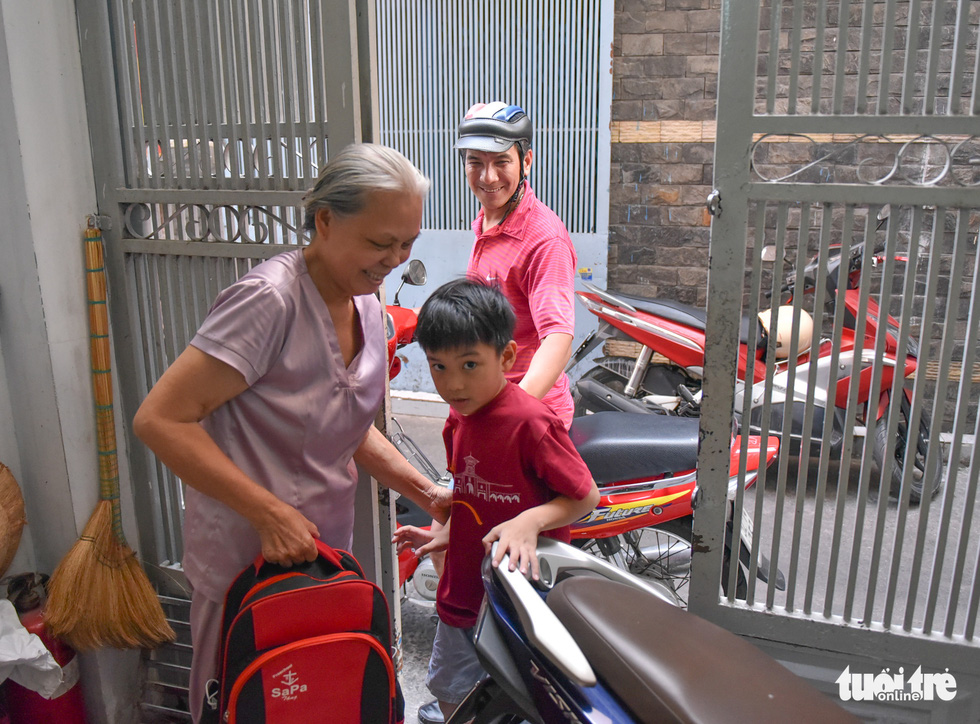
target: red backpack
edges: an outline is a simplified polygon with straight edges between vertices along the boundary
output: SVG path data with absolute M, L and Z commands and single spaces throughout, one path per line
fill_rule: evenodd
M 286 568 L 259 559 L 240 573 L 230 587 L 225 600 L 219 668 L 219 709 L 208 712 L 229 724 L 307 724 L 314 722 L 401 724 L 405 707 L 396 679 L 391 652 L 391 631 L 388 605 L 382 591 L 365 577 L 354 556 L 317 541 L 318 555 L 315 561 Z

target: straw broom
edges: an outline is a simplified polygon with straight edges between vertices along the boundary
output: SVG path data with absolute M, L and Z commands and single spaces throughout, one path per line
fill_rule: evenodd
M 23 528 L 26 523 L 24 502 L 20 488 L 8 467 L 0 461 L 0 577 L 2 577 L 11 563 L 17 551 Z
M 100 500 L 77 542 L 60 563 L 51 577 L 44 617 L 49 631 L 80 652 L 106 646 L 123 649 L 140 647 L 152 648 L 175 639 L 155 592 L 133 551 L 127 545 L 122 527 L 119 499 L 119 484 L 115 437 L 106 291 L 101 231 L 90 221 L 85 237 L 85 250 L 93 382 L 94 388 L 100 480 Z

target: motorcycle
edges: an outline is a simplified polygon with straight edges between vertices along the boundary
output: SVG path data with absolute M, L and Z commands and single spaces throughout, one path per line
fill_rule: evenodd
M 449 723 L 581 722 L 623 724 L 634 722 L 736 723 L 751 721 L 854 722 L 858 719 L 743 639 L 675 606 L 661 585 L 624 574 L 619 568 L 557 541 L 540 537 L 537 552 L 542 579 L 532 583 L 517 571 L 509 571 L 507 556 L 496 569 L 484 560 L 482 575 L 486 598 L 476 625 L 474 641 L 478 658 L 489 675 L 474 687 L 449 719 Z
M 696 465 L 699 434 L 699 421 L 615 412 L 575 419 L 569 435 L 600 489 L 600 502 L 590 514 L 570 525 L 573 544 L 612 563 L 633 574 L 666 583 L 678 605 L 686 606 L 691 560 L 691 520 L 697 497 Z M 398 557 L 403 591 L 417 601 L 434 602 L 438 577 L 430 559 L 417 560 L 408 549 Z M 389 437 L 405 458 L 434 483 L 449 485 L 449 473 L 442 475 L 394 418 Z M 745 486 L 751 486 L 778 454 L 779 440 L 770 436 L 763 450 L 760 436 L 748 436 Z M 751 564 L 751 522 L 745 519 L 740 525 L 739 566 L 735 595 L 743 597 Z M 412 310 L 389 307 L 389 339 L 396 339 L 396 348 L 412 342 L 402 323 L 414 332 L 415 320 Z M 429 518 L 406 498 L 395 501 L 398 525 L 428 526 Z M 733 433 L 728 499 L 735 499 L 742 451 L 742 438 Z M 757 576 L 766 583 L 771 575 L 769 561 L 757 550 Z M 726 560 L 731 556 L 734 525 L 730 519 L 726 532 Z M 776 587 L 784 590 L 783 575 L 776 570 Z M 405 283 L 413 283 L 407 269 Z
M 931 418 L 923 409 L 916 435 L 909 434 L 911 391 L 903 382 L 917 371 L 918 347 L 910 338 L 904 355 L 898 354 L 899 321 L 882 311 L 870 296 L 863 311 L 860 305 L 862 269 L 867 262 L 876 265 L 887 259 L 883 242 L 866 251 L 864 241 L 853 244 L 847 258 L 842 258 L 841 247 L 834 245 L 826 261 L 816 255 L 806 264 L 800 286 L 791 268 L 780 291 L 788 298 L 773 310 L 765 310 L 755 319 L 742 317 L 735 400 L 736 420 L 748 423 L 748 431 L 761 434 L 767 402 L 769 406 L 768 435 L 781 435 L 784 414 L 791 417 L 790 439 L 797 443 L 805 437 L 821 445 L 825 416 L 831 416 L 831 446 L 838 450 L 844 437 L 845 414 L 852 386 L 857 384 L 858 420 L 871 439 L 874 465 L 882 471 L 887 448 L 887 421 L 891 403 L 900 404 L 899 436 L 889 489 L 896 496 L 900 490 L 907 458 L 913 465 L 910 501 L 918 503 L 926 490 L 933 496 L 942 484 L 942 456 L 929 453 Z M 605 410 L 625 410 L 685 417 L 699 417 L 705 342 L 705 311 L 679 302 L 611 293 L 586 283 L 587 291 L 576 292 L 579 301 L 600 320 L 599 328 L 582 343 L 565 370 L 570 370 L 606 339 L 624 337 L 640 345 L 637 356 L 609 356 L 599 359 L 575 384 L 576 415 Z M 840 340 L 836 350 L 833 338 L 821 338 L 810 344 L 814 321 L 805 310 L 794 316 L 793 294 L 813 295 L 821 282 L 826 290 L 828 308 L 843 303 L 842 327 L 833 331 Z M 771 397 L 766 395 L 767 356 L 771 335 L 776 338 Z M 879 398 L 870 399 L 875 364 L 882 368 Z M 877 361 L 875 351 L 878 334 L 885 334 L 884 355 Z M 741 421 L 745 394 L 750 396 L 749 420 Z M 812 427 L 804 431 L 806 406 L 812 406 Z M 763 260 L 774 261 L 773 247 L 763 250 Z M 814 389 L 809 391 L 811 365 L 816 366 Z M 791 359 L 790 342 L 795 330 L 798 342 Z M 905 366 L 897 368 L 901 355 Z M 786 392 L 792 377 L 792 393 Z

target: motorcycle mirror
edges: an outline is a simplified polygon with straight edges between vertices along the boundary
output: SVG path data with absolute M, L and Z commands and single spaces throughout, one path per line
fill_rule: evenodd
M 421 286 L 426 284 L 427 280 L 427 272 L 424 264 L 421 260 L 413 259 L 409 263 L 402 275 L 403 282 L 415 286 Z
M 775 246 L 770 245 L 763 248 L 761 254 L 761 260 L 767 262 L 772 262 L 776 261 L 776 250 Z
M 425 266 L 421 260 L 413 259 L 408 264 L 401 277 L 401 283 L 396 290 L 392 304 L 395 306 L 400 306 L 398 296 L 402 288 L 406 283 L 413 286 L 421 286 L 425 284 L 427 280 L 427 274 Z

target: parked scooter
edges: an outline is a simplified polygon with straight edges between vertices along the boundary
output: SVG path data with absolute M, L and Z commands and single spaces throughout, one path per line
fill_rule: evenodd
M 600 502 L 593 512 L 570 526 L 574 544 L 619 566 L 622 570 L 668 584 L 677 605 L 686 605 L 691 559 L 691 518 L 696 499 L 697 482 L 696 469 L 699 428 L 698 420 L 611 412 L 574 420 L 569 436 L 589 468 L 600 490 Z M 418 562 L 408 549 L 399 557 L 400 581 L 406 594 L 417 600 L 434 602 L 438 577 L 428 557 Z M 395 419 L 389 438 L 415 468 L 435 482 L 449 485 L 449 474 L 442 475 Z M 745 486 L 752 486 L 758 475 L 777 457 L 779 441 L 771 436 L 764 451 L 760 436 L 748 437 Z M 396 340 L 396 348 L 412 342 L 406 328 L 414 332 L 415 316 L 411 309 L 389 307 L 389 338 Z M 396 503 L 398 523 L 425 527 L 430 523 L 427 515 L 402 497 Z M 750 567 L 751 534 L 747 531 L 739 548 L 740 563 L 735 596 L 743 596 Z M 734 500 L 743 440 L 733 435 L 729 497 Z M 757 571 L 761 581 L 769 581 L 770 567 L 766 557 L 757 551 Z M 733 525 L 729 523 L 726 539 L 726 558 L 731 554 Z M 776 587 L 784 589 L 783 577 L 777 572 Z M 402 283 L 413 283 L 409 269 Z
M 489 676 L 476 685 L 449 720 L 449 724 L 468 722 L 570 722 L 618 724 L 656 721 L 692 724 L 785 721 L 805 723 L 855 722 L 859 720 L 747 641 L 673 605 L 660 586 L 625 574 L 614 566 L 555 540 L 540 538 L 537 551 L 542 579 L 533 583 L 509 568 L 506 555 L 497 569 L 484 562 L 483 577 L 486 599 L 474 631 L 477 656 Z
M 601 500 L 591 513 L 571 525 L 572 544 L 639 577 L 653 579 L 669 587 L 676 605 L 687 606 L 691 565 L 692 515 L 697 496 L 696 465 L 699 421 L 632 413 L 608 412 L 575 419 L 569 435 L 597 483 Z M 408 549 L 399 556 L 400 581 L 406 594 L 417 601 L 434 603 L 438 577 L 428 557 L 417 561 Z M 745 485 L 749 487 L 778 454 L 778 440 L 770 436 L 763 456 L 758 435 L 749 437 Z M 439 479 L 433 465 L 396 421 L 390 437 L 405 457 L 430 479 L 447 484 L 449 480 Z M 742 527 L 739 551 L 740 563 L 736 581 L 736 597 L 744 597 L 751 560 L 751 529 Z M 425 527 L 430 523 L 427 515 L 404 497 L 396 502 L 398 524 Z M 740 462 L 741 438 L 733 438 L 728 498 L 734 500 Z M 757 550 L 757 576 L 767 583 L 771 570 L 768 558 Z M 729 519 L 725 544 L 725 571 L 731 554 L 733 525 Z M 777 589 L 784 590 L 785 582 L 781 572 L 775 571 Z
M 668 584 L 680 605 L 687 606 L 691 556 L 692 514 L 697 502 L 697 463 L 699 420 L 624 412 L 606 412 L 574 419 L 569 436 L 599 486 L 600 502 L 592 513 L 571 525 L 571 543 L 632 573 Z M 777 438 L 769 437 L 763 450 L 760 436 L 748 436 L 745 484 L 748 488 L 778 455 L 779 445 Z M 736 435 L 732 439 L 728 490 L 729 516 L 726 528 L 724 560 L 727 571 L 735 527 L 731 514 L 738 483 L 742 438 Z M 752 525 L 745 514 L 739 525 L 738 566 L 735 596 L 744 599 L 751 562 Z M 769 559 L 756 549 L 757 576 L 768 583 L 771 573 Z M 774 572 L 776 588 L 785 590 L 785 580 L 778 570 Z
M 901 415 L 890 488 L 894 495 L 900 490 L 906 458 L 914 464 L 910 500 L 918 503 L 925 489 L 935 495 L 942 482 L 942 456 L 929 453 L 931 420 L 923 409 L 914 441 L 908 434 L 911 393 L 902 383 L 916 371 L 918 348 L 910 339 L 901 370 L 897 369 L 899 321 L 882 313 L 873 297 L 866 299 L 862 337 L 858 339 L 862 266 L 867 261 L 877 264 L 885 259 L 883 243 L 866 254 L 864 241 L 852 245 L 848 259 L 842 259 L 840 246 L 833 247 L 826 261 L 814 256 L 806 266 L 799 290 L 794 270 L 788 273 L 781 291 L 790 297 L 781 308 L 761 312 L 758 319 L 742 318 L 735 401 L 736 416 L 743 412 L 743 394 L 751 394 L 749 432 L 761 432 L 766 398 L 766 358 L 771 333 L 775 335 L 775 374 L 771 383 L 769 435 L 781 435 L 784 414 L 792 415 L 791 438 L 799 442 L 805 433 L 816 445 L 821 443 L 825 416 L 832 416 L 831 446 L 839 447 L 843 438 L 845 413 L 852 385 L 858 385 L 859 425 L 864 425 L 873 448 L 873 461 L 879 470 L 884 468 L 889 407 L 897 400 Z M 576 382 L 577 414 L 606 410 L 625 410 L 695 417 L 699 415 L 705 343 L 705 311 L 673 301 L 614 294 L 586 284 L 588 291 L 575 293 L 586 308 L 600 319 L 599 328 L 578 348 L 567 369 L 571 369 L 608 337 L 625 337 L 641 345 L 637 357 L 604 357 Z M 844 303 L 843 327 L 833 333 L 841 339 L 833 376 L 834 340 L 818 338 L 812 346 L 813 321 L 804 309 L 797 321 L 790 303 L 795 293 L 811 294 L 823 283 L 831 310 L 838 303 Z M 870 399 L 874 364 L 882 366 L 879 398 Z M 885 334 L 883 359 L 874 360 L 877 334 Z M 790 341 L 795 325 L 798 338 L 797 357 L 790 359 Z M 804 432 L 804 416 L 809 403 L 812 407 L 812 427 Z M 810 365 L 816 365 L 815 389 L 808 395 Z M 791 400 L 786 392 L 791 369 L 794 380 Z

